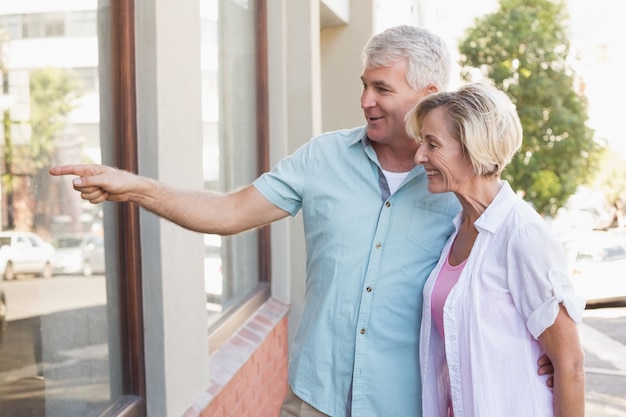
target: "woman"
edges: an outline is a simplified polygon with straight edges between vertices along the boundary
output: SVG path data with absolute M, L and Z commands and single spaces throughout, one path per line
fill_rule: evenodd
M 454 192 L 463 209 L 455 219 L 455 231 L 448 241 L 437 265 L 426 283 L 420 345 L 424 416 L 485 417 L 520 416 L 584 416 L 584 354 L 580 344 L 576 323 L 580 322 L 585 303 L 575 295 L 569 280 L 565 254 L 559 242 L 536 211 L 514 192 L 506 181 L 500 179 L 501 172 L 521 146 L 522 132 L 520 121 L 512 103 L 504 93 L 486 84 L 469 84 L 454 92 L 437 93 L 426 97 L 407 116 L 407 131 L 421 143 L 414 160 L 423 166 L 428 176 L 428 190 L 433 193 Z M 550 391 L 544 377 L 535 372 L 538 357 L 547 354 L 554 367 L 554 389 Z

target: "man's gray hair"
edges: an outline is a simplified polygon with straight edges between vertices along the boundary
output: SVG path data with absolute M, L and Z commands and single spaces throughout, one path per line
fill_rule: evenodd
M 407 81 L 412 88 L 418 91 L 430 85 L 435 85 L 441 90 L 445 90 L 448 86 L 450 75 L 450 55 L 446 44 L 442 38 L 423 28 L 409 25 L 401 25 L 392 27 L 372 36 L 364 48 L 362 55 L 363 64 L 366 69 L 374 69 L 389 66 L 401 59 L 407 58 Z

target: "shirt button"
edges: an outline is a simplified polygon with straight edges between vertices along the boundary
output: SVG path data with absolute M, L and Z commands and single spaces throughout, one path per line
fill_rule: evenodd
M 365 329 L 361 329 L 360 332 L 361 334 L 365 334 L 366 332 L 366 330 Z
M 386 207 L 390 207 L 391 205 L 391 203 L 390 202 L 386 202 L 385 205 Z
M 367 292 L 371 292 L 372 291 L 372 287 L 367 287 L 366 290 Z
M 376 243 L 375 247 L 378 249 L 380 249 L 382 245 L 381 243 Z

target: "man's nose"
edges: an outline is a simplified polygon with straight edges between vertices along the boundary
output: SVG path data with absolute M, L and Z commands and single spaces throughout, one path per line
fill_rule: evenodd
M 376 104 L 376 102 L 372 93 L 366 89 L 364 89 L 361 95 L 361 106 L 363 109 L 370 108 L 374 107 Z

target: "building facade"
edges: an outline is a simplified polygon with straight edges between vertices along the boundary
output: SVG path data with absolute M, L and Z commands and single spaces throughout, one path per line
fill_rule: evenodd
M 7 36 L 2 45 L 3 72 L 7 87 L 2 94 L 5 119 L 15 126 L 27 126 L 34 117 L 21 109 L 35 109 L 37 91 L 49 91 L 36 80 L 62 79 L 81 86 L 77 98 L 62 94 L 57 100 L 73 104 L 49 139 L 55 143 L 49 154 L 49 164 L 103 162 L 182 187 L 226 191 L 245 185 L 312 137 L 327 130 L 363 124 L 359 102 L 362 46 L 375 31 L 377 2 L 373 0 L 262 0 L 210 1 L 188 0 L 138 1 L 32 0 L 0 3 L 0 27 Z M 288 347 L 304 301 L 305 255 L 301 218 L 286 219 L 263 229 L 228 238 L 190 232 L 133 206 L 106 203 L 95 207 L 82 202 L 67 178 L 50 181 L 49 216 L 41 228 L 51 241 L 60 232 L 102 233 L 106 242 L 107 272 L 82 293 L 77 292 L 86 282 L 58 276 L 44 285 L 58 285 L 63 296 L 56 307 L 46 309 L 42 300 L 30 311 L 20 313 L 11 306 L 26 280 L 9 282 L 9 324 L 0 351 L 20 355 L 25 365 L 18 367 L 0 355 L 0 408 L 19 410 L 23 405 L 13 391 L 19 385 L 29 404 L 39 404 L 34 416 L 271 416 L 277 414 L 287 389 Z M 35 144 L 47 139 L 39 132 L 4 131 L 2 146 L 20 140 L 26 161 Z

